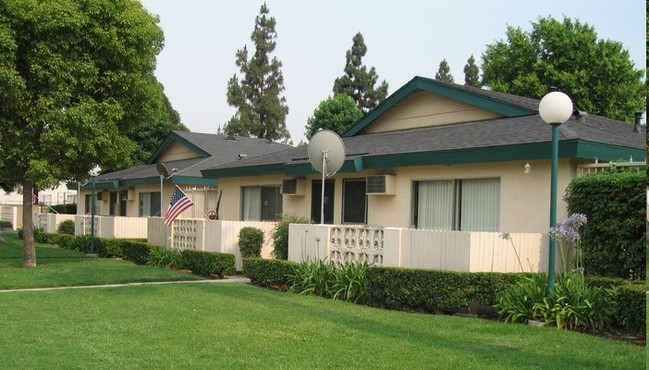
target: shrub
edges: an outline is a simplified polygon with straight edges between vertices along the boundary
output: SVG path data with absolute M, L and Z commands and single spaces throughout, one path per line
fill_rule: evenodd
M 293 270 L 297 265 L 297 263 L 288 261 L 273 259 L 251 258 L 243 258 L 243 275 L 250 279 L 252 284 L 263 286 L 277 286 L 281 289 L 288 289 L 289 275 L 293 274 Z
M 584 266 L 586 274 L 640 280 L 644 280 L 646 273 L 646 224 L 646 174 L 642 172 L 620 172 L 595 174 L 574 179 L 569 185 L 565 197 L 570 213 L 583 213 L 587 215 L 588 222 L 580 233 L 584 252 Z
M 159 267 L 163 267 L 177 269 L 182 268 L 182 257 L 180 251 L 176 249 L 173 249 L 160 246 L 152 246 L 147 263 L 147 265 Z
M 57 231 L 60 234 L 65 234 L 74 235 L 75 233 L 75 224 L 73 220 L 66 220 L 61 222 L 58 226 Z
M 566 274 L 559 278 L 554 288 L 542 301 L 535 304 L 534 309 L 537 314 L 544 319 L 547 325 L 556 325 L 556 327 L 571 330 L 582 330 L 596 332 L 601 332 L 604 328 L 609 327 L 614 311 L 614 307 L 610 291 L 594 286 L 588 286 L 582 274 Z
M 52 205 L 51 208 L 58 213 L 63 214 L 76 214 L 77 212 L 77 206 L 74 202 L 70 204 L 62 204 Z
M 10 221 L 0 220 L 0 229 L 12 229 L 13 227 L 12 223 Z
M 355 303 L 364 303 L 367 288 L 366 273 L 368 267 L 367 263 L 347 263 L 334 269 L 334 276 L 335 278 L 333 286 L 332 298 Z
M 282 214 L 282 215 L 274 229 L 271 236 L 273 240 L 274 248 L 272 253 L 275 258 L 284 260 L 288 260 L 289 227 L 290 223 L 301 223 L 303 224 L 310 223 L 309 219 L 305 217 L 301 217 L 294 214 Z
M 501 293 L 498 302 L 495 306 L 495 308 L 501 318 L 507 323 L 525 323 L 531 320 L 535 320 L 540 318 L 539 314 L 535 309 L 535 305 L 543 301 L 547 294 L 547 281 L 544 275 L 539 275 L 532 277 L 526 277 L 511 286 Z
M 129 261 L 133 262 L 139 265 L 144 265 L 147 263 L 152 246 L 152 245 L 143 242 L 123 241 L 121 246 L 122 258 Z
M 289 275 L 289 291 L 299 294 L 306 295 L 312 294 L 328 298 L 333 297 L 333 288 L 335 281 L 335 265 L 319 260 L 314 261 L 305 261 L 298 264 L 293 270 L 292 274 Z
M 613 299 L 616 303 L 613 322 L 616 327 L 641 335 L 642 337 L 646 337 L 646 286 L 643 284 L 629 284 L 617 287 L 614 291 Z
M 253 227 L 244 227 L 239 231 L 239 236 L 238 243 L 242 258 L 255 257 L 260 257 L 264 239 L 264 233 L 261 229 Z
M 71 249 L 69 246 L 72 241 L 75 237 L 74 235 L 64 234 L 59 234 L 59 239 L 57 244 L 60 248 L 67 249 Z
M 216 275 L 220 277 L 235 274 L 235 258 L 233 254 L 211 252 L 207 252 L 192 250 L 181 250 L 182 261 L 182 265 L 196 274 L 205 276 Z

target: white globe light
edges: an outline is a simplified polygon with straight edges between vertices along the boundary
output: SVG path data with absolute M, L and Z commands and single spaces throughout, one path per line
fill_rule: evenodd
M 539 113 L 544 122 L 553 125 L 559 125 L 567 121 L 573 113 L 573 105 L 571 99 L 564 93 L 556 91 L 549 93 L 543 97 L 539 105 Z

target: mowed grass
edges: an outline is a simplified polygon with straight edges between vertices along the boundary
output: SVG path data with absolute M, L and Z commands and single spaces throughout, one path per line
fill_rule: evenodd
M 87 257 L 84 253 L 62 249 L 56 246 L 40 244 L 36 244 L 37 268 L 23 268 L 23 250 L 22 241 L 18 238 L 16 233 L 1 233 L 0 237 L 4 238 L 4 242 L 0 241 L 0 289 L 6 289 L 90 285 L 99 285 L 134 282 L 198 280 L 200 277 L 184 272 L 148 266 L 139 266 L 127 261 L 116 259 L 110 259 Z
M 8 291 L 7 286 L 35 287 L 163 280 L 165 274 L 189 279 L 193 275 L 135 265 L 125 261 L 90 258 L 51 246 L 39 245 L 37 251 L 39 266 L 34 269 L 21 268 L 22 249 L 17 258 L 9 245 L 22 242 L 2 234 L 7 241 L 0 244 L 0 289 L 0 368 L 193 369 L 215 368 L 222 369 L 262 368 L 304 369 L 333 368 L 358 369 L 390 368 L 399 369 L 554 369 L 641 369 L 645 362 L 645 348 L 621 342 L 573 332 L 506 324 L 478 319 L 417 314 L 383 310 L 315 297 L 272 291 L 243 284 L 194 284 L 190 283 L 39 291 Z
M 643 347 L 578 333 L 459 317 L 426 315 L 383 310 L 310 296 L 303 296 L 267 290 L 243 284 L 186 284 L 26 292 L 0 292 L 0 363 L 3 368 L 74 368 L 239 369 L 246 368 L 327 369 L 331 368 L 372 369 L 376 368 L 419 369 L 634 369 L 644 368 L 645 355 Z

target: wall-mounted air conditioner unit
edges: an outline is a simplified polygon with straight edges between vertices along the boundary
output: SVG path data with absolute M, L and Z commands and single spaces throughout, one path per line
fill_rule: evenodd
M 136 193 L 134 189 L 129 189 L 127 192 L 127 200 L 130 201 L 134 201 L 136 196 Z
M 366 195 L 395 195 L 395 175 L 374 175 L 366 177 Z
M 284 179 L 282 185 L 282 189 L 281 191 L 283 195 L 298 196 L 305 196 L 306 181 L 303 179 Z

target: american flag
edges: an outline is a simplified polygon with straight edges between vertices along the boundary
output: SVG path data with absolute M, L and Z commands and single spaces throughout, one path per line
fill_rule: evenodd
M 165 214 L 164 220 L 165 226 L 171 226 L 174 220 L 184 211 L 190 207 L 194 204 L 177 186 L 172 195 L 169 208 Z

